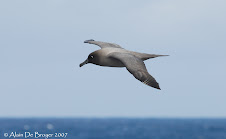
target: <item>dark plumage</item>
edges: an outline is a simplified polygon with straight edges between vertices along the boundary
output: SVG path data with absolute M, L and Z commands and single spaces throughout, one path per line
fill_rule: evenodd
M 129 51 L 116 44 L 103 42 L 91 40 L 87 40 L 83 42 L 85 43 L 94 44 L 99 46 L 102 49 L 92 52 L 84 62 L 80 64 L 80 67 L 88 63 L 90 63 L 102 66 L 117 67 L 126 67 L 129 72 L 137 79 L 147 85 L 153 87 L 157 89 L 160 89 L 159 85 L 155 79 L 149 74 L 143 61 L 149 59 L 149 58 L 153 58 L 161 56 L 168 56 L 166 55 L 162 55 L 148 54 Z

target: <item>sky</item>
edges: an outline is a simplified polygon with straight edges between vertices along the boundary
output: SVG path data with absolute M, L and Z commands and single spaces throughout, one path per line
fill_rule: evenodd
M 187 1 L 175 0 L 167 0 L 157 1 L 153 0 L 133 1 L 126 0 L 122 1 L 118 0 L 98 0 L 94 1 L 88 0 L 41 0 L 37 1 L 22 0 L 18 1 L 0 1 L 0 88 L 0 117 L 151 117 L 162 118 L 166 117 L 191 118 L 226 118 L 226 112 L 226 71 L 226 0 L 191 0 Z M 144 61 L 149 72 L 159 83 L 162 90 L 158 90 L 145 85 L 137 80 L 124 68 L 116 68 L 104 67 L 88 64 L 80 68 L 79 64 L 85 60 L 90 53 L 101 48 L 94 45 L 82 43 L 88 39 L 116 43 L 129 50 L 153 54 L 165 54 L 171 56 L 152 59 Z

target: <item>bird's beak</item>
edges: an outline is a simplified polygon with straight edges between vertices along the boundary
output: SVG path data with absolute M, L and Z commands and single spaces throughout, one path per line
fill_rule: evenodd
M 81 67 L 86 64 L 88 63 L 88 59 L 87 59 L 82 63 L 80 64 L 80 68 Z

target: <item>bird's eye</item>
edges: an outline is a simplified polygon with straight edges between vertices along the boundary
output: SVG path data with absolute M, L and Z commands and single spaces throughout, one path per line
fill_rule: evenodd
M 92 56 L 91 54 L 90 58 L 94 58 L 93 54 Z

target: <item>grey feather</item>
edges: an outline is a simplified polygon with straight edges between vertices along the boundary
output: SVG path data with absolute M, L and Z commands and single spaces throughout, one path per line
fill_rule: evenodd
M 116 44 L 112 43 L 103 42 L 99 41 L 96 41 L 92 39 L 84 41 L 84 43 L 94 44 L 102 48 L 106 48 L 110 47 L 115 48 L 122 48 L 122 47 Z
M 147 85 L 153 87 L 157 89 L 160 89 L 159 85 L 155 79 L 149 74 L 143 61 L 135 56 L 128 53 L 123 53 L 116 52 L 109 54 L 109 57 L 119 60 L 123 63 L 129 72 L 137 79 Z
M 136 52 L 127 50 L 116 44 L 104 42 L 96 41 L 92 40 L 87 40 L 83 42 L 85 43 L 94 44 L 100 46 L 98 47 L 102 48 L 89 54 L 88 58 L 83 62 L 80 64 L 80 68 L 81 67 L 86 64 L 90 63 L 101 66 L 114 67 L 126 67 L 129 72 L 138 80 L 147 85 L 153 87 L 157 89 L 160 89 L 159 85 L 155 79 L 149 74 L 143 61 L 147 60 L 148 59 L 157 57 L 162 56 L 166 56 L 168 55 L 163 55 L 149 54 Z

